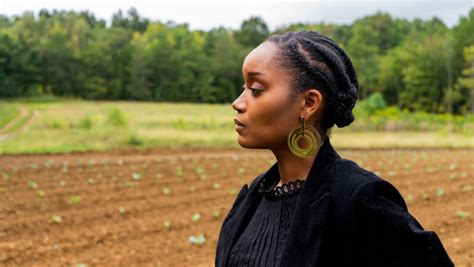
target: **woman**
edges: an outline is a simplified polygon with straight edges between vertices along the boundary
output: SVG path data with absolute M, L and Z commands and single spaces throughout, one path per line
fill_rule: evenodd
M 349 125 L 354 119 L 352 112 L 358 93 L 358 84 L 354 67 L 345 52 L 332 40 L 316 32 L 302 31 L 272 36 L 248 54 L 243 63 L 243 75 L 245 82 L 242 93 L 232 104 L 237 113 L 235 120 L 239 144 L 246 148 L 270 149 L 278 160 L 268 171 L 257 176 L 250 185 L 243 186 L 222 225 L 217 246 L 216 266 L 454 266 L 437 236 L 433 231 L 425 231 L 415 218 L 411 216 L 401 195 L 389 182 L 362 168 L 352 161 L 341 158 L 330 144 L 329 133 L 335 123 L 339 128 Z

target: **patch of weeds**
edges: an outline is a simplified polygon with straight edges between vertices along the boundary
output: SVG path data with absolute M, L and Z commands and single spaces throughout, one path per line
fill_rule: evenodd
M 134 146 L 139 146 L 144 144 L 144 142 L 141 138 L 134 134 L 130 135 L 130 136 L 126 142 L 126 144 Z

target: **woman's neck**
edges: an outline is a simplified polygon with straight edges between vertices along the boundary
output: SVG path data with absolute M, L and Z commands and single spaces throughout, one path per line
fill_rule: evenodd
M 299 157 L 293 154 L 289 149 L 287 144 L 282 144 L 279 148 L 275 149 L 271 149 L 278 163 L 278 169 L 280 177 L 280 180 L 276 186 L 281 186 L 281 185 L 297 179 L 302 180 L 306 180 L 308 176 L 314 161 L 322 145 L 321 142 L 320 146 L 314 154 L 308 157 Z M 326 135 L 321 134 L 321 140 L 323 143 L 326 139 Z
M 277 186 L 287 183 L 290 181 L 298 179 L 301 180 L 306 180 L 317 153 L 311 156 L 306 158 L 302 158 L 294 155 L 287 149 L 277 151 L 273 151 L 278 163 L 278 168 L 280 176 L 280 180 Z

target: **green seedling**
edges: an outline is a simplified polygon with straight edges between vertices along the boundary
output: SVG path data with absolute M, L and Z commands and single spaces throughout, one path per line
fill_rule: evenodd
M 436 195 L 440 197 L 440 196 L 444 195 L 445 192 L 443 188 L 437 188 L 436 191 Z
M 29 180 L 28 183 L 28 187 L 31 189 L 36 189 L 38 188 L 38 184 L 33 180 Z
M 413 194 L 412 193 L 408 193 L 406 197 L 407 202 L 412 202 L 414 198 Z
M 142 176 L 140 175 L 142 174 L 137 173 L 133 172 L 135 173 L 132 173 L 132 179 L 136 180 L 140 180 Z
M 472 190 L 472 186 L 468 184 L 467 184 L 462 187 L 462 191 L 471 191 Z
M 453 171 L 454 170 L 457 168 L 457 164 L 455 163 L 453 163 L 449 165 L 449 170 Z
M 53 160 L 49 159 L 48 160 L 44 162 L 44 165 L 46 168 L 50 168 L 52 166 L 53 162 Z
M 66 184 L 64 180 L 60 180 L 59 182 L 59 186 L 64 187 L 65 185 Z
M 200 245 L 200 246 L 204 244 L 206 242 L 206 238 L 204 237 L 204 233 L 203 235 L 202 233 L 197 236 L 191 236 L 189 237 L 189 241 L 193 244 Z
M 130 181 L 125 181 L 124 184 L 125 187 L 129 188 L 133 187 L 133 183 Z
M 214 182 L 212 186 L 213 186 L 214 189 L 218 189 L 222 186 L 218 183 L 216 182 Z
M 238 174 L 240 174 L 241 175 L 245 173 L 245 168 L 241 167 L 238 169 Z
M 199 221 L 201 219 L 201 215 L 200 213 L 196 213 L 192 215 L 191 220 L 194 222 Z
M 169 220 L 165 220 L 163 223 L 163 227 L 167 229 L 170 229 L 171 227 L 171 222 Z
M 75 195 L 73 196 L 72 196 L 70 200 L 73 205 L 77 205 L 80 204 L 81 200 L 81 197 L 79 195 Z
M 37 190 L 37 194 L 41 197 L 44 197 L 45 196 L 45 192 L 42 190 Z
M 434 173 L 435 171 L 435 169 L 431 167 L 427 167 L 426 170 L 427 173 Z
M 431 199 L 430 198 L 429 194 L 425 193 L 427 192 L 422 192 L 422 196 L 421 194 L 422 199 L 427 200 Z
M 118 211 L 119 210 L 120 215 L 124 215 L 126 213 L 126 209 L 123 207 L 119 207 Z
M 221 212 L 219 211 L 215 211 L 212 213 L 212 217 L 215 219 L 219 219 L 221 215 Z
M 197 166 L 195 169 L 196 174 L 199 175 L 203 174 L 204 173 L 204 169 L 200 166 Z
M 463 219 L 468 216 L 467 212 L 460 210 L 459 209 L 456 213 L 456 216 L 462 219 Z
M 183 170 L 179 165 L 177 168 L 176 166 L 175 175 L 178 176 L 182 176 L 183 174 Z
M 87 182 L 92 185 L 93 184 L 97 183 L 96 182 L 95 179 L 92 178 L 88 178 Z
M 52 215 L 50 218 L 50 222 L 57 224 L 58 224 L 62 221 L 62 217 L 58 215 Z
M 163 188 L 163 193 L 166 195 L 170 195 L 171 193 L 171 192 L 170 188 L 166 187 Z
M 232 189 L 228 189 L 227 192 L 228 195 L 233 196 L 237 194 L 238 190 L 234 188 L 230 188 Z
M 84 163 L 82 159 L 78 159 L 76 162 L 76 165 L 79 166 L 79 167 L 84 165 Z

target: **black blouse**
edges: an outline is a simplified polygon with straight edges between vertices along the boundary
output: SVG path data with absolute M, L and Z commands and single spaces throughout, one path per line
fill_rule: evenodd
M 259 186 L 259 193 L 264 195 L 248 225 L 231 250 L 229 257 L 228 266 L 277 266 L 280 261 L 286 239 L 287 234 L 299 194 L 305 182 L 304 180 L 296 180 L 274 187 L 279 181 L 279 177 L 273 181 L 268 181 L 263 179 Z

